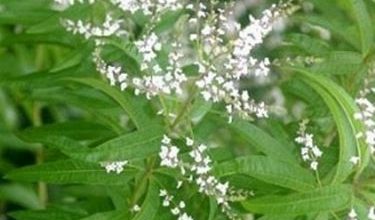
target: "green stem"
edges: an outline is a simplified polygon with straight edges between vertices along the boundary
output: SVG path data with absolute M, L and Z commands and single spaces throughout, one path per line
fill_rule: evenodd
M 38 182 L 37 186 L 38 192 L 38 196 L 42 207 L 45 207 L 47 203 L 48 199 L 48 191 L 46 183 L 42 182 Z M 42 121 L 40 112 L 40 108 L 38 105 L 34 104 L 32 108 L 32 123 L 34 127 L 38 127 L 42 125 Z M 43 163 L 44 159 L 44 154 L 43 147 L 41 144 L 36 150 L 35 154 L 36 160 L 36 164 L 39 165 Z
M 154 158 L 151 158 L 149 165 L 146 171 L 137 187 L 135 189 L 135 194 L 134 192 L 132 199 L 131 197 L 130 205 L 133 206 L 137 203 L 139 199 L 142 195 L 148 181 L 151 176 L 156 161 L 156 157 L 152 157 Z
M 177 126 L 180 121 L 185 115 L 187 109 L 191 103 L 193 99 L 194 99 L 197 92 L 198 91 L 194 90 L 193 91 L 188 98 L 182 107 L 176 118 L 172 124 L 170 128 L 170 130 L 172 130 Z

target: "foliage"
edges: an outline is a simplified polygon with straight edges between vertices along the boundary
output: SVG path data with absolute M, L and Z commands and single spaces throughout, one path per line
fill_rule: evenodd
M 187 8 L 169 10 L 156 20 L 142 14 L 115 10 L 114 17 L 126 21 L 128 36 L 99 36 L 94 40 L 75 34 L 67 25 L 67 19 L 75 20 L 89 17 L 92 23 L 104 21 L 112 1 L 97 1 L 92 4 L 77 3 L 63 11 L 51 0 L 0 0 L 0 139 L 0 219 L 34 220 L 47 219 L 80 219 L 84 220 L 127 219 L 145 220 L 156 219 L 183 219 L 183 212 L 195 219 L 316 219 L 371 219 L 375 200 L 374 152 L 375 138 L 372 107 L 375 72 L 374 39 L 375 3 L 369 0 L 311 0 L 291 2 L 298 10 L 282 19 L 282 31 L 274 31 L 249 55 L 267 64 L 261 57 L 269 57 L 271 71 L 267 77 L 241 76 L 235 79 L 242 91 L 249 91 L 252 100 L 264 100 L 269 110 L 266 115 L 261 104 L 251 101 L 253 111 L 227 110 L 237 105 L 232 99 L 221 98 L 217 103 L 204 89 L 194 86 L 199 79 L 201 65 L 194 62 L 181 65 L 181 73 L 188 78 L 180 81 L 183 94 L 163 92 L 153 93 L 131 81 L 126 85 L 118 78 L 112 83 L 107 69 L 99 65 L 103 60 L 126 69 L 127 78 L 144 79 L 152 68 L 144 68 L 145 59 L 138 42 L 151 30 L 161 38 L 162 49 L 155 50 L 157 58 L 153 59 L 164 71 L 168 69 L 173 38 L 179 42 L 190 36 L 186 34 L 186 23 L 194 11 Z M 238 19 L 243 27 L 249 24 L 248 13 L 257 17 L 275 1 L 269 0 L 247 6 L 242 1 L 196 1 L 206 3 L 215 11 L 220 6 L 237 7 Z M 185 46 L 191 49 L 183 59 L 188 61 L 194 52 L 199 51 L 199 58 L 220 69 L 223 60 L 213 58 L 198 43 Z M 192 167 L 199 156 L 208 160 L 207 167 Z M 310 165 L 300 150 L 305 149 L 315 156 Z M 207 177 L 209 171 L 212 183 L 194 183 Z M 166 157 L 172 151 L 176 151 L 178 162 Z M 173 91 L 178 89 L 168 83 L 164 85 Z M 173 213 L 176 206 L 180 213 Z

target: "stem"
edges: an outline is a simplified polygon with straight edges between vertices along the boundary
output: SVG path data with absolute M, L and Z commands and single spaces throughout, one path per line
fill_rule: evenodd
M 153 169 L 154 166 L 156 161 L 156 157 L 152 157 L 154 158 L 151 158 L 150 162 L 145 174 L 143 176 L 140 182 L 140 185 L 139 183 L 137 188 L 136 186 L 135 192 L 132 197 L 130 202 L 131 206 L 133 206 L 138 203 L 137 202 L 143 193 L 143 190 L 147 183 L 152 173 Z
M 322 184 L 320 178 L 320 177 L 319 173 L 316 169 L 315 174 L 319 187 L 322 187 Z
M 331 212 L 332 216 L 337 220 L 341 220 L 340 219 L 332 210 Z
M 42 207 L 45 207 L 47 203 L 48 199 L 48 192 L 47 185 L 43 182 L 38 182 L 37 187 L 38 191 L 38 195 L 40 203 L 41 203 Z M 40 107 L 35 104 L 34 104 L 32 108 L 32 123 L 34 127 L 38 127 L 42 125 L 42 121 L 40 113 Z M 41 145 L 39 145 L 35 152 L 36 160 L 36 164 L 39 165 L 43 163 L 44 159 L 44 155 L 43 146 Z
M 179 122 L 184 116 L 187 111 L 186 110 L 190 104 L 193 99 L 194 99 L 195 95 L 197 92 L 198 91 L 194 90 L 193 91 L 188 98 L 182 107 L 176 118 L 172 124 L 170 128 L 170 130 L 172 130 L 177 126 Z

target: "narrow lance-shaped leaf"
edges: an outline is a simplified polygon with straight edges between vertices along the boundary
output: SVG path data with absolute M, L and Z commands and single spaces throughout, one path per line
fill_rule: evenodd
M 138 131 L 123 135 L 108 141 L 94 148 L 88 152 L 84 152 L 78 157 L 84 160 L 91 161 L 111 161 L 122 160 L 141 159 L 157 153 L 160 149 L 160 144 L 162 137 L 164 133 L 164 129 L 160 126 L 149 126 L 146 129 Z
M 363 0 L 348 0 L 351 6 L 352 11 L 356 19 L 360 35 L 362 48 L 362 53 L 364 57 L 368 54 L 372 46 L 373 42 L 374 39 L 372 22 L 370 17 L 367 11 L 366 6 Z
M 245 157 L 241 157 L 237 159 L 225 162 L 220 164 L 215 167 L 214 172 L 219 176 L 228 176 L 236 174 L 243 174 L 248 175 L 268 183 L 284 187 L 298 191 L 305 191 L 313 189 L 315 186 L 315 180 L 313 175 L 306 170 L 297 165 L 291 164 L 274 159 L 276 158 L 271 158 L 263 156 L 247 156 Z
M 50 219 L 59 220 L 65 220 L 80 219 L 83 217 L 82 214 L 71 212 L 69 212 L 65 210 L 51 210 L 47 209 L 47 210 L 27 211 L 19 211 L 8 214 L 13 218 L 17 220 L 52 220 Z
M 80 219 L 81 220 L 120 220 L 127 219 L 128 217 L 128 213 L 124 211 L 108 211 L 110 212 L 106 212 L 96 213 L 87 217 Z
M 296 158 L 292 155 L 291 151 L 289 151 L 278 141 L 268 134 L 252 124 L 244 121 L 237 120 L 228 126 L 230 127 L 251 144 L 258 150 L 262 152 L 268 156 L 278 160 L 287 161 L 287 162 L 296 163 Z
M 96 185 L 121 185 L 125 184 L 135 176 L 135 170 L 131 168 L 127 168 L 120 174 L 110 173 L 106 173 L 105 169 L 101 167 L 98 163 L 90 163 L 73 160 L 62 160 L 60 161 L 46 163 L 39 165 L 30 166 L 18 169 L 11 172 L 6 176 L 9 179 L 28 182 L 32 182 L 43 181 L 49 183 L 59 184 L 76 183 Z
M 149 125 L 152 120 L 150 118 L 138 104 L 133 100 L 125 93 L 123 93 L 117 88 L 112 87 L 108 84 L 104 82 L 97 79 L 89 78 L 67 78 L 64 80 L 72 81 L 92 87 L 102 91 L 103 92 L 115 100 L 125 111 L 138 129 L 142 129 L 148 125 Z
M 359 111 L 355 104 L 353 99 L 340 87 L 326 77 L 309 73 L 303 69 L 293 68 L 291 69 L 298 72 L 304 77 L 300 77 L 319 94 L 328 106 L 335 121 L 338 129 L 340 141 L 340 154 L 336 172 L 332 180 L 333 183 L 338 183 L 344 181 L 349 176 L 352 171 L 352 165 L 349 160 L 353 156 L 360 156 L 361 160 L 360 166 L 357 172 L 361 172 L 369 163 L 369 150 L 363 140 L 356 138 L 357 133 L 362 132 L 364 128 L 362 123 L 354 119 L 354 114 Z
M 335 185 L 316 189 L 315 190 L 303 193 L 296 193 L 287 195 L 273 196 L 267 196 L 259 198 L 249 200 L 242 203 L 245 209 L 251 212 L 256 213 L 279 214 L 283 214 L 298 215 L 326 211 L 337 211 L 350 207 L 352 192 L 350 187 L 346 185 Z
M 149 220 L 158 219 L 156 216 L 157 213 L 160 205 L 160 200 L 159 191 L 157 186 L 154 182 L 150 181 L 146 197 L 143 202 L 140 212 L 132 219 L 135 220 Z

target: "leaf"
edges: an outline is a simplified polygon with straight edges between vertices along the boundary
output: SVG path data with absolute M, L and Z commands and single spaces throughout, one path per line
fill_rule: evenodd
M 360 169 L 356 172 L 360 172 L 369 164 L 369 150 L 363 140 L 358 140 L 356 137 L 357 133 L 362 132 L 364 128 L 362 123 L 354 119 L 354 114 L 359 111 L 355 104 L 353 99 L 339 86 L 327 78 L 326 77 L 310 73 L 305 70 L 297 68 L 291 68 L 304 76 L 301 79 L 315 90 L 320 95 L 327 105 L 336 123 L 340 140 L 340 153 L 336 171 L 331 183 L 339 183 L 344 181 L 349 176 L 353 169 L 350 160 L 351 156 L 359 155 L 361 159 Z
M 22 139 L 29 142 L 42 144 L 52 148 L 58 149 L 59 151 L 73 159 L 81 159 L 81 155 L 83 154 L 87 154 L 88 153 L 90 149 L 82 144 L 78 141 L 62 136 L 56 136 L 52 135 L 44 136 L 41 135 L 37 136 L 29 136 L 21 133 L 21 134 L 17 135 Z
M 362 52 L 363 57 L 366 57 L 371 49 L 373 42 L 374 38 L 373 31 L 372 23 L 371 19 L 367 11 L 366 6 L 363 0 L 348 0 L 351 6 L 352 11 L 356 19 L 360 35 L 361 40 Z
M 277 160 L 278 159 L 262 156 L 245 156 L 229 161 L 219 164 L 215 167 L 214 172 L 220 177 L 233 175 L 238 174 L 243 174 L 251 176 L 259 180 L 272 184 L 284 187 L 298 191 L 304 191 L 313 189 L 315 186 L 315 180 L 313 175 L 306 170 L 297 165 L 291 164 Z
M 157 188 L 156 184 L 151 181 L 149 184 L 147 195 L 141 207 L 141 209 L 133 219 L 134 220 L 147 220 L 158 219 L 156 216 L 157 213 L 160 205 L 160 199 L 158 187 Z
M 191 118 L 191 121 L 196 124 L 198 123 L 208 114 L 212 107 L 212 103 L 205 101 L 203 98 L 199 97 L 194 101 L 194 103 L 191 108 L 190 114 Z
M 73 46 L 72 43 L 73 39 L 71 36 L 67 35 L 62 32 L 54 32 L 54 33 L 32 34 L 24 34 L 10 35 L 6 35 L 1 39 L 0 44 L 2 46 L 7 47 L 5 46 L 10 46 L 16 44 L 48 44 L 59 45 L 71 48 Z
M 255 213 L 279 214 L 283 214 L 298 215 L 317 212 L 332 211 L 336 211 L 341 210 L 350 206 L 352 192 L 350 187 L 346 185 L 333 185 L 335 186 L 330 186 L 316 189 L 308 192 L 300 193 L 296 193 L 288 195 L 272 196 L 267 196 L 259 198 L 249 200 L 242 203 L 242 204 L 246 210 Z
M 159 152 L 161 140 L 164 133 L 164 129 L 157 125 L 154 126 L 149 126 L 143 130 L 138 131 L 127 134 L 121 136 L 108 141 L 102 144 L 86 153 L 85 151 L 80 157 L 81 159 L 89 161 L 105 161 L 128 160 L 145 158 L 158 152 Z
M 173 28 L 173 27 L 182 15 L 184 14 L 184 10 L 178 10 L 176 11 L 171 11 L 166 13 L 161 17 L 160 22 L 159 22 L 155 25 L 154 32 L 157 34 L 161 34 L 161 33 L 170 29 Z
M 47 136 L 64 136 L 72 139 L 81 140 L 94 140 L 100 138 L 105 138 L 112 137 L 116 134 L 104 126 L 100 124 L 92 122 L 84 121 L 70 121 L 68 122 L 58 123 L 45 125 L 38 127 L 34 127 L 26 129 L 18 133 L 18 136 L 25 140 L 33 141 L 36 140 L 40 140 Z
M 26 187 L 22 185 L 12 183 L 14 184 L 8 184 L 0 185 L 0 201 L 8 201 L 22 206 L 31 209 L 39 209 L 43 207 L 40 203 L 39 199 L 35 191 L 33 191 L 30 187 Z
M 355 31 L 352 30 L 350 25 L 345 26 L 344 27 L 342 22 L 338 20 L 332 19 L 328 19 L 324 17 L 320 16 L 304 16 L 306 17 L 301 17 L 300 20 L 304 22 L 308 22 L 314 25 L 317 25 L 327 29 L 337 36 L 341 39 L 344 40 L 355 49 L 360 49 L 361 45 L 360 44 L 356 38 Z
M 67 220 L 76 220 L 81 219 L 82 215 L 73 212 L 69 212 L 65 210 L 50 210 L 46 209 L 48 210 L 28 211 L 19 211 L 10 213 L 9 215 L 17 220 Z
M 118 175 L 113 173 L 108 174 L 98 163 L 90 163 L 73 160 L 62 160 L 54 162 L 46 163 L 39 165 L 30 166 L 21 168 L 10 172 L 6 177 L 13 180 L 29 182 L 35 182 L 40 181 L 57 184 L 77 183 L 93 185 L 124 185 L 133 178 L 136 172 L 131 168 L 125 168 L 124 172 Z
M 329 43 L 328 45 L 325 41 L 314 38 L 308 35 L 302 34 L 291 34 L 286 36 L 286 41 L 291 43 L 309 54 L 317 56 L 321 56 L 326 54 L 329 52 L 330 48 Z
M 82 220 L 120 220 L 127 219 L 128 217 L 127 213 L 123 211 L 110 211 L 108 212 L 96 213 L 90 216 L 83 218 L 80 219 Z
M 345 75 L 345 74 L 349 75 L 355 74 L 361 70 L 362 69 L 364 69 L 364 65 L 363 60 L 361 54 L 355 52 L 345 51 L 333 51 L 326 56 L 323 61 L 316 64 L 311 67 L 311 71 L 318 73 L 330 74 L 337 75 Z
M 138 129 L 142 129 L 148 125 L 152 121 L 150 118 L 139 105 L 137 105 L 131 97 L 125 93 L 123 93 L 117 88 L 112 87 L 106 83 L 96 79 L 90 78 L 68 78 L 64 80 L 72 81 L 92 87 L 97 89 L 103 92 L 109 96 L 117 102 L 125 111 Z
M 292 155 L 291 151 L 288 151 L 281 143 L 259 128 L 252 124 L 248 122 L 240 120 L 236 120 L 232 123 L 228 125 L 235 131 L 258 150 L 262 152 L 268 156 L 275 159 L 288 162 L 295 163 L 296 161 L 295 157 Z

